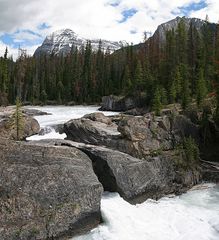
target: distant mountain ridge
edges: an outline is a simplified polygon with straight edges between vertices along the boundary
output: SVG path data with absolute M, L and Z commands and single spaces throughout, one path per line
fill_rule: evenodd
M 199 18 L 195 18 L 179 17 L 178 15 L 178 17 L 160 25 L 158 27 L 153 36 L 154 37 L 159 37 L 159 39 L 161 42 L 165 41 L 166 36 L 166 31 L 173 30 L 171 29 L 176 30 L 180 21 L 183 21 L 185 25 L 186 29 L 187 30 L 188 30 L 191 24 L 199 31 L 206 22 L 205 20 L 197 19 Z
M 95 39 L 91 40 L 78 36 L 75 32 L 70 29 L 62 29 L 57 31 L 56 31 L 47 36 L 41 46 L 37 48 L 34 54 L 36 57 L 42 54 L 67 55 L 71 51 L 72 45 L 79 48 L 83 45 L 85 46 L 88 40 L 91 42 L 92 49 L 95 51 L 98 49 L 100 39 Z M 166 38 L 166 32 L 172 29 L 176 30 L 178 25 L 180 21 L 183 21 L 187 30 L 188 30 L 191 24 L 199 31 L 206 22 L 207 21 L 196 18 L 179 17 L 179 16 L 167 22 L 163 23 L 159 25 L 154 33 L 149 39 L 150 40 L 154 39 L 158 40 L 160 44 L 164 43 Z M 123 41 L 118 42 L 106 40 L 101 40 L 102 44 L 102 50 L 109 49 L 111 53 L 119 49 L 123 46 L 128 46 L 127 42 Z M 135 48 L 141 47 L 144 44 L 140 43 L 135 45 Z M 212 23 L 211 25 L 216 27 L 216 24 Z
M 57 31 L 56 31 L 46 37 L 44 41 L 41 46 L 37 48 L 34 54 L 36 56 L 40 56 L 38 55 L 44 54 L 51 55 L 49 54 L 60 55 L 66 55 L 70 52 L 73 45 L 76 47 L 80 48 L 81 46 L 85 46 L 88 40 L 91 42 L 92 49 L 95 51 L 98 49 L 100 39 L 91 39 L 93 40 L 86 39 L 77 35 L 75 32 L 70 29 L 62 29 Z M 122 45 L 127 44 L 123 41 L 117 42 L 114 41 L 104 40 L 101 39 L 102 45 L 102 50 L 106 50 L 109 49 L 111 53 L 112 52 L 122 47 Z
M 141 50 L 147 46 L 147 52 L 150 48 L 151 43 L 155 43 L 159 45 L 158 46 L 162 47 L 166 40 L 166 35 L 167 31 L 174 30 L 175 32 L 180 22 L 183 21 L 187 32 L 188 33 L 190 26 L 193 26 L 197 31 L 201 33 L 202 29 L 202 28 L 205 24 L 209 24 L 214 31 L 215 33 L 217 24 L 208 22 L 204 20 L 198 18 L 194 18 L 182 17 L 177 16 L 177 17 L 171 20 L 166 22 L 159 25 L 152 36 L 147 39 L 146 42 L 143 43 L 142 42 L 133 46 L 136 51 L 140 51 Z

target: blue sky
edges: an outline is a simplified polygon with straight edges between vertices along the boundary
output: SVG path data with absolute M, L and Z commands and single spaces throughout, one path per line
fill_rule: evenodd
M 124 40 L 135 43 L 142 41 L 143 31 L 154 32 L 157 26 L 162 23 L 172 19 L 179 15 L 182 16 L 205 18 L 207 13 L 211 21 L 217 21 L 219 9 L 217 0 L 177 0 L 173 1 L 167 0 L 94 0 L 90 1 L 86 0 L 40 0 L 36 1 L 22 0 L 17 1 L 17 4 L 14 4 L 14 0 L 0 0 L 0 7 L 1 11 L 0 18 L 0 54 L 3 54 L 3 50 L 7 44 L 9 48 L 9 53 L 15 55 L 18 47 L 26 48 L 30 55 L 42 43 L 46 35 L 56 30 L 64 28 L 70 28 L 78 34 L 86 38 L 99 38 L 113 40 Z
M 186 16 L 189 16 L 191 12 L 196 11 L 198 11 L 207 7 L 208 5 L 206 1 L 204 0 L 201 1 L 196 3 L 192 3 L 186 6 L 181 7 L 179 8 L 182 14 Z
M 14 48 L 23 47 L 36 45 L 41 44 L 43 40 L 43 36 L 37 33 L 30 30 L 19 30 L 13 33 L 4 33 L 0 38 L 0 39 L 3 43 L 11 46 Z M 41 29 L 43 29 L 42 27 Z M 25 36 L 26 34 L 26 38 Z

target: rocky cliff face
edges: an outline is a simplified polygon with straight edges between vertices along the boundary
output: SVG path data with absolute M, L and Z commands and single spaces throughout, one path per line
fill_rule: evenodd
M 166 37 L 166 31 L 173 30 L 171 29 L 176 30 L 180 21 L 183 21 L 187 30 L 188 30 L 191 25 L 197 29 L 198 30 L 199 30 L 203 27 L 202 26 L 207 22 L 197 18 L 177 17 L 176 18 L 160 25 L 158 27 L 153 36 L 154 37 L 156 37 L 161 42 L 165 41 Z
M 82 46 L 85 46 L 88 39 L 83 38 L 78 36 L 75 32 L 70 29 L 63 29 L 58 31 L 54 32 L 48 36 L 46 38 L 41 46 L 37 48 L 34 54 L 35 56 L 39 56 L 41 54 L 45 54 L 64 55 L 68 54 L 71 50 L 72 46 L 79 48 Z M 102 44 L 102 50 L 106 50 L 107 48 L 112 52 L 122 47 L 123 42 L 116 42 L 105 40 L 101 40 Z M 100 39 L 92 39 L 94 40 L 90 40 L 91 44 L 93 50 L 97 52 L 99 44 Z

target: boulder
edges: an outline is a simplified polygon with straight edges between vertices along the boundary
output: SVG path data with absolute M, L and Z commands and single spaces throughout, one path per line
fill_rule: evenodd
M 134 157 L 143 158 L 163 150 L 166 151 L 174 149 L 175 145 L 181 143 L 184 137 L 192 136 L 199 141 L 199 128 L 188 119 L 185 117 L 180 115 L 176 116 L 173 121 L 170 117 L 165 115 L 160 117 L 156 117 L 151 114 L 146 114 L 146 115 L 137 117 L 135 116 L 128 116 L 122 115 L 111 118 L 112 124 L 103 123 L 103 121 L 97 118 L 89 117 L 91 119 L 84 118 L 71 120 L 65 124 L 64 123 L 63 132 L 67 134 L 67 139 L 73 141 L 96 145 L 103 145 L 116 150 L 129 154 Z
M 132 109 L 136 107 L 136 103 L 134 99 L 135 98 L 129 97 L 117 96 L 111 95 L 110 96 L 106 96 L 102 97 L 102 101 L 100 110 L 105 111 L 126 111 Z
M 47 115 L 51 115 L 51 114 L 40 110 L 28 108 L 23 108 L 22 111 L 25 115 L 30 116 L 38 116 Z
M 172 139 L 171 135 L 170 122 L 169 118 L 167 116 L 159 117 L 155 117 L 151 114 L 147 114 L 141 117 L 132 117 L 134 116 L 124 117 L 118 124 L 118 130 L 121 134 L 123 138 L 128 140 L 131 144 L 135 150 L 133 151 L 134 155 L 130 152 L 131 155 L 142 158 L 146 156 L 151 154 L 151 152 L 163 150 L 169 150 L 173 149 Z
M 40 129 L 40 126 L 36 119 L 32 118 L 33 117 L 24 116 L 23 118 L 22 129 L 20 135 L 20 139 L 25 139 L 25 138 L 33 135 L 39 133 Z M 16 129 L 14 125 L 13 123 L 12 125 L 12 121 L 10 116 L 8 116 L 0 118 L 0 137 L 12 139 L 16 139 Z
M 15 110 L 15 106 L 8 106 L 6 107 L 0 107 L 0 137 L 12 139 L 16 139 L 16 133 L 15 120 L 11 118 Z M 28 109 L 24 108 L 23 110 L 22 108 L 23 115 L 22 124 L 22 128 L 20 132 L 20 139 L 25 139 L 25 138 L 39 133 L 40 129 L 39 123 L 37 122 L 38 121 L 31 116 L 36 115 L 43 115 L 47 114 L 47 113 L 32 109 Z
M 74 148 L 54 146 L 32 142 L 28 143 L 11 141 L 6 139 L 0 139 L 0 170 L 1 174 L 0 181 L 0 232 L 1 240 L 11 240 L 20 239 L 24 240 L 39 239 L 65 239 L 69 238 L 77 233 L 90 229 L 95 226 L 100 222 L 100 202 L 103 189 L 92 169 L 92 162 L 86 155 L 79 150 Z
M 135 108 L 133 108 L 124 112 L 124 114 L 129 115 L 138 116 L 142 116 L 148 113 L 149 113 L 150 108 L 149 107 L 147 108 L 143 107 L 145 108 L 141 108 L 137 107 Z
M 90 119 L 90 120 L 99 122 L 104 123 L 108 125 L 112 124 L 111 118 L 104 115 L 103 113 L 99 112 L 95 112 L 93 113 L 84 115 L 83 118 L 85 118 Z
M 63 132 L 67 134 L 67 139 L 79 142 L 87 143 L 91 144 L 104 145 L 111 141 L 112 140 L 117 140 L 120 134 L 117 130 L 117 125 L 113 123 L 109 125 L 107 120 L 107 123 L 104 123 L 102 120 L 100 121 L 91 120 L 85 116 L 85 117 L 79 119 L 75 119 L 71 120 L 64 124 L 63 128 Z
M 180 155 L 174 152 L 164 152 L 154 157 L 149 156 L 145 159 L 139 159 L 124 153 L 104 147 L 90 145 L 63 140 L 46 140 L 47 144 L 74 147 L 76 147 L 87 154 L 92 161 L 94 170 L 105 191 L 118 192 L 123 198 L 131 203 L 139 203 L 149 198 L 157 199 L 167 194 L 174 193 L 179 194 L 187 190 L 200 181 L 200 174 L 198 168 L 188 169 L 184 169 L 180 168 L 177 162 L 183 161 L 183 155 Z

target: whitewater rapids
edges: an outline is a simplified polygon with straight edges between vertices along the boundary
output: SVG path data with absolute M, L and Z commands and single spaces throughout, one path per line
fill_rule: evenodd
M 104 193 L 101 203 L 101 210 L 103 219 L 103 223 L 83 236 L 75 237 L 71 240 L 219 240 L 219 185 L 209 184 L 203 184 L 195 188 L 180 196 L 164 197 L 158 201 L 148 200 L 141 204 L 132 205 L 125 201 L 116 193 Z M 36 140 L 52 138 L 64 139 L 67 135 L 57 133 L 52 126 L 63 123 L 74 118 L 79 118 L 88 113 L 97 112 L 98 106 L 76 106 L 72 107 L 56 106 L 48 107 L 29 107 L 50 113 L 52 115 L 36 116 L 41 128 L 46 129 L 46 134 L 32 136 L 27 140 Z M 108 112 L 104 112 L 105 115 L 112 115 L 118 113 Z

